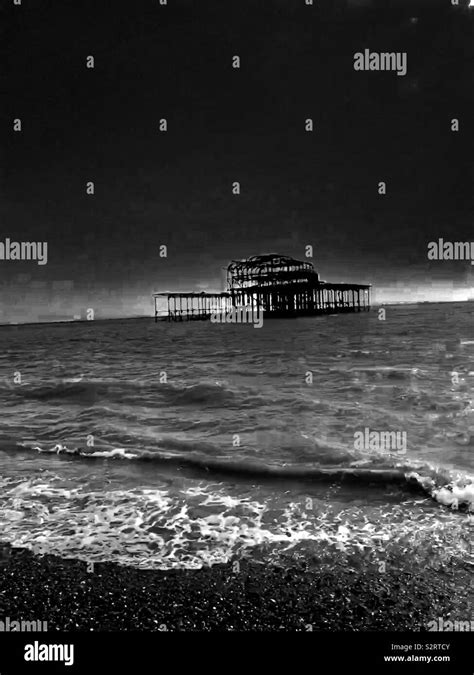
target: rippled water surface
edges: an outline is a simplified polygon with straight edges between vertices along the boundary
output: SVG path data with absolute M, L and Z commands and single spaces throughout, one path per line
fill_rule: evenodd
M 113 560 L 142 568 L 196 567 L 263 550 L 275 555 L 304 548 L 331 555 L 341 551 L 365 551 L 380 557 L 393 547 L 413 553 L 421 560 L 468 559 L 468 531 L 473 499 L 474 401 L 474 303 L 388 307 L 385 322 L 376 313 L 265 321 L 261 330 L 248 325 L 197 323 L 171 324 L 139 320 L 0 327 L 0 539 L 32 549 L 91 560 Z M 405 433 L 406 450 L 356 446 L 353 434 L 366 430 Z

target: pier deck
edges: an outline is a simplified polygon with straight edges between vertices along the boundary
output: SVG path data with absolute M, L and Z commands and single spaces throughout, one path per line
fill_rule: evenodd
M 154 293 L 155 321 L 162 320 L 174 321 L 193 320 L 209 320 L 212 313 L 224 313 L 231 310 L 231 297 L 229 293 L 199 293 L 195 292 L 183 293 L 166 293 Z M 163 310 L 159 306 L 159 297 L 166 300 L 167 308 Z

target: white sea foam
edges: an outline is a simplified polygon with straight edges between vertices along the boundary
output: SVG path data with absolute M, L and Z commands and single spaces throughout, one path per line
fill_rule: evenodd
M 408 546 L 412 552 L 429 550 L 429 556 L 448 553 L 464 556 L 467 549 L 466 520 L 447 511 L 435 517 L 412 502 L 410 510 L 401 504 L 390 507 L 373 507 L 369 516 L 362 508 L 353 506 L 334 508 L 333 504 L 314 502 L 309 509 L 307 502 L 288 501 L 283 505 L 269 497 L 262 500 L 244 498 L 229 494 L 222 487 L 196 486 L 173 495 L 165 490 L 145 489 L 90 491 L 77 487 L 67 489 L 58 485 L 59 479 L 46 481 L 39 479 L 3 484 L 0 502 L 0 523 L 3 539 L 16 546 L 23 546 L 37 553 L 48 553 L 90 561 L 113 561 L 142 568 L 166 569 L 175 568 L 197 568 L 223 562 L 262 546 L 276 555 L 304 544 L 311 544 L 316 550 L 353 552 L 367 550 L 376 555 L 384 555 L 391 546 Z

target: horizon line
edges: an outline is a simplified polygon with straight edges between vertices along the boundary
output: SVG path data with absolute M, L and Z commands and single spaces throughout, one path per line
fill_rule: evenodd
M 40 325 L 50 325 L 80 323 L 87 323 L 92 324 L 98 322 L 132 320 L 154 319 L 154 314 L 146 315 L 127 316 L 105 317 L 90 319 L 61 319 L 40 321 L 8 322 L 0 322 L 0 328 L 9 327 Z M 372 308 L 384 306 L 413 305 L 426 304 L 461 304 L 474 302 L 473 298 L 465 300 L 431 300 L 379 302 L 372 303 Z

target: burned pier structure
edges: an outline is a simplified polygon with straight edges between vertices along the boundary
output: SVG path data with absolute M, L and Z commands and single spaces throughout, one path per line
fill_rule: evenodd
M 284 318 L 350 312 L 370 311 L 370 284 L 333 283 L 322 281 L 311 263 L 276 254 L 252 256 L 245 260 L 234 260 L 227 266 L 227 291 L 223 293 L 154 293 L 155 305 L 155 320 L 159 319 L 158 298 L 167 298 L 167 312 L 162 316 L 170 321 L 177 321 L 189 319 L 210 319 L 213 313 L 223 313 L 239 308 L 245 308 L 249 311 L 263 313 L 264 318 Z
M 234 306 L 248 305 L 262 308 L 265 316 L 279 317 L 313 315 L 327 313 L 363 311 L 370 308 L 370 286 L 340 283 L 329 283 L 320 280 L 319 275 L 312 264 L 276 254 L 254 256 L 244 261 L 232 261 L 228 267 L 228 289 Z

